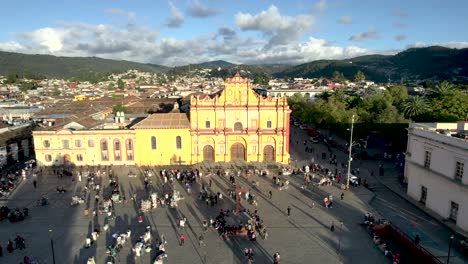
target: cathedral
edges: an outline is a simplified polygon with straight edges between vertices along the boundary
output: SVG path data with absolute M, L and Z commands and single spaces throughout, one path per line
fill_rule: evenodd
M 38 128 L 33 132 L 36 160 L 39 166 L 45 166 L 69 164 L 81 165 L 169 165 L 173 164 L 190 165 L 205 161 L 218 162 L 240 161 L 253 162 L 276 162 L 285 164 L 289 162 L 290 110 L 285 96 L 276 98 L 259 95 L 252 88 L 251 81 L 238 75 L 227 79 L 223 90 L 213 95 L 197 95 L 191 97 L 189 117 L 184 113 L 159 113 L 149 115 L 142 119 L 129 122 L 124 113 L 118 111 L 112 124 L 106 124 L 94 116 L 75 120 L 70 119 L 58 125 Z

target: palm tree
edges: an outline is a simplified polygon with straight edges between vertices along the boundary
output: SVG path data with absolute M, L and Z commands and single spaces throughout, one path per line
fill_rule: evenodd
M 443 82 L 436 85 L 437 86 L 429 90 L 428 95 L 429 96 L 435 98 L 440 98 L 445 95 L 454 90 L 455 88 L 456 87 L 452 84 L 446 81 L 443 81 Z
M 402 109 L 404 114 L 410 118 L 424 113 L 430 110 L 430 106 L 426 99 L 423 97 L 418 96 L 414 96 L 407 99 L 402 105 Z

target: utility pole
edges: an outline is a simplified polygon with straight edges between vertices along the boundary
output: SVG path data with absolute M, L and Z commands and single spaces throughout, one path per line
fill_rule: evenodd
M 348 162 L 347 175 L 347 182 L 346 189 L 349 189 L 349 185 L 351 166 L 352 156 L 353 138 L 354 119 L 354 114 L 352 115 L 351 126 L 349 148 Z

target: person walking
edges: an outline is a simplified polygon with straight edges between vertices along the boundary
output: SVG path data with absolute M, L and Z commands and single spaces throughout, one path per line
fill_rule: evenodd
M 269 199 L 272 199 L 272 192 L 273 191 L 269 190 L 268 195 Z
M 3 257 L 3 249 L 0 243 L 0 257 Z
M 199 247 L 203 246 L 201 245 L 205 246 L 204 239 L 204 238 L 203 234 L 200 234 L 199 239 Z
M 419 234 L 416 234 L 414 241 L 414 243 L 417 247 L 418 246 L 420 242 L 420 238 Z
M 291 210 L 290 206 L 288 206 L 287 208 L 287 212 L 288 218 L 290 216 Z
M 341 200 L 345 199 L 344 198 L 344 192 L 342 192 L 341 195 Z
M 10 240 L 9 240 L 7 245 L 7 249 L 8 253 L 12 253 L 14 250 L 13 242 Z
M 276 252 L 273 256 L 273 264 L 279 264 L 280 260 L 280 256 L 279 252 Z
M 185 237 L 182 233 L 180 236 L 180 246 L 184 245 L 185 239 Z
M 33 186 L 35 190 L 37 187 L 37 181 L 35 180 L 33 180 Z

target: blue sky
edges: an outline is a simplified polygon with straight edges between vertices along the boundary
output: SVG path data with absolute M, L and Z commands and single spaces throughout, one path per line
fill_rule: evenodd
M 244 0 L 233 1 L 221 0 L 117 0 L 59 0 L 39 1 L 17 0 L 2 3 L 2 10 L 0 34 L 0 50 L 27 53 L 37 53 L 61 56 L 95 56 L 114 59 L 120 59 L 161 64 L 170 66 L 221 59 L 237 63 L 300 63 L 321 59 L 339 59 L 374 53 L 392 54 L 410 47 L 428 46 L 436 44 L 456 48 L 468 47 L 468 31 L 463 29 L 468 23 L 468 17 L 465 13 L 468 8 L 468 0 L 413 0 L 409 1 L 397 0 L 390 1 L 378 0 L 324 0 L 310 1 L 290 0 L 286 1 Z

